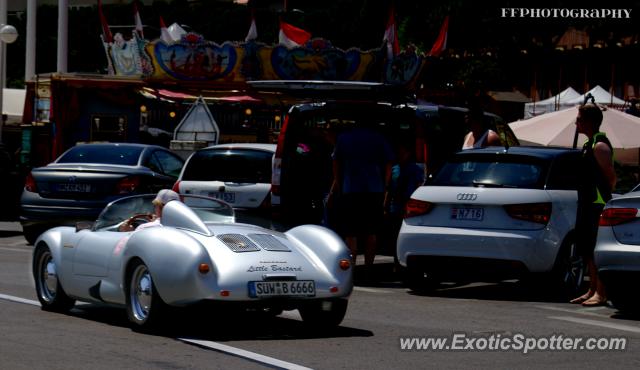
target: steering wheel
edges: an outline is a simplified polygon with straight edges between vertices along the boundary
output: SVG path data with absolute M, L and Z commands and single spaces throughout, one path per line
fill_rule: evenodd
M 132 226 L 135 230 L 139 225 L 152 221 L 154 219 L 154 215 L 147 213 L 139 213 L 141 214 L 136 214 L 128 218 L 125 222 Z

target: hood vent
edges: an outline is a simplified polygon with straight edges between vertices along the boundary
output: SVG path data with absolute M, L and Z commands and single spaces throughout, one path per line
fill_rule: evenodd
M 266 234 L 249 234 L 248 236 L 261 247 L 265 250 L 269 251 L 273 251 L 290 252 L 291 250 L 284 244 L 272 235 Z
M 217 236 L 218 239 L 222 241 L 225 245 L 233 251 L 238 253 L 243 252 L 252 252 L 261 250 L 254 243 L 245 236 L 240 234 L 222 234 Z

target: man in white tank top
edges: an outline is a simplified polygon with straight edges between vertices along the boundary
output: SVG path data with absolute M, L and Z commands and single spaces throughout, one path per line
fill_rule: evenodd
M 472 109 L 466 114 L 465 119 L 466 123 L 470 130 L 465 137 L 463 143 L 462 150 L 477 148 L 481 148 L 489 146 L 498 146 L 502 145 L 500 138 L 496 132 L 486 127 L 484 123 L 484 113 L 481 109 Z

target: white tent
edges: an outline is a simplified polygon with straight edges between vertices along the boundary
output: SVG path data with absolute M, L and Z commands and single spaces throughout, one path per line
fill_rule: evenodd
M 572 147 L 575 134 L 575 121 L 578 111 L 578 106 L 524 120 L 516 121 L 508 124 L 522 145 L 532 145 L 551 146 Z M 605 109 L 603 113 L 603 120 L 600 130 L 606 133 L 614 148 L 615 159 L 623 164 L 637 165 L 640 145 L 640 118 L 614 109 Z M 581 147 L 586 140 L 586 136 L 579 134 L 576 146 Z
M 604 105 L 624 105 L 625 101 L 612 95 L 608 92 L 598 85 L 581 96 L 575 98 L 564 102 L 560 104 L 560 110 L 579 105 L 583 104 L 585 96 L 591 94 L 594 98 L 596 103 Z
M 535 102 L 525 103 L 524 114 L 525 119 L 540 115 L 549 112 L 555 111 L 559 105 L 567 101 L 572 100 L 581 96 L 578 92 L 571 87 L 569 87 L 556 95 L 540 101 Z

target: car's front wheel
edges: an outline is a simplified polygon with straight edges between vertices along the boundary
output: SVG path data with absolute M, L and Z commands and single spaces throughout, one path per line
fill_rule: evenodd
M 75 300 L 69 297 L 65 292 L 58 278 L 58 266 L 53 258 L 50 248 L 44 243 L 40 243 L 35 250 L 32 265 L 33 274 L 34 278 L 37 296 L 43 310 L 58 312 L 68 312 L 75 304 Z
M 163 316 L 167 309 L 167 306 L 158 294 L 148 267 L 140 260 L 135 260 L 128 270 L 126 290 L 126 308 L 129 321 L 134 324 L 135 328 L 146 330 L 156 328 L 161 321 Z
M 338 326 L 343 320 L 347 310 L 348 303 L 348 299 L 340 298 L 342 299 L 320 300 L 309 302 L 298 308 L 304 323 L 316 328 L 328 328 Z

